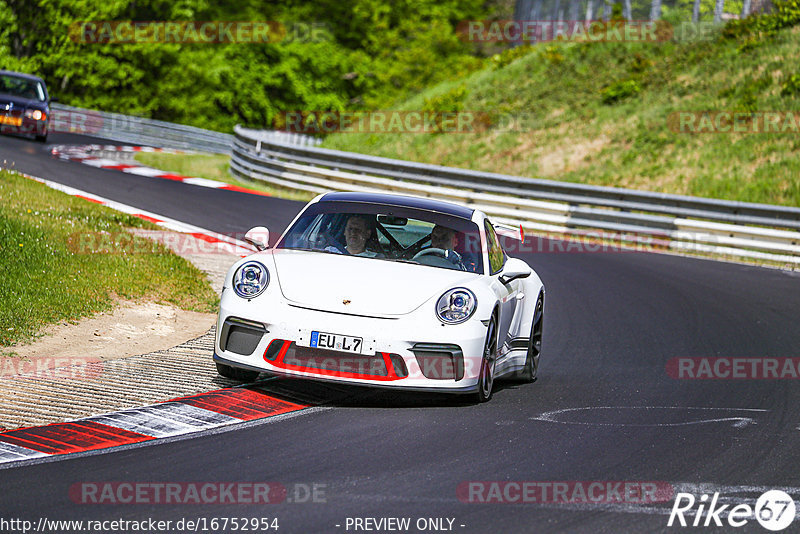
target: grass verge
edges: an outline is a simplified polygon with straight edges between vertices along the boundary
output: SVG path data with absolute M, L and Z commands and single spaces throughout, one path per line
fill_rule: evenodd
M 148 300 L 172 304 L 187 310 L 213 312 L 218 307 L 218 298 L 207 282 L 203 273 L 185 260 L 161 246 L 126 232 L 126 228 L 158 228 L 151 223 L 57 191 L 10 171 L 0 169 L 0 270 L 3 274 L 0 290 L 0 347 L 31 340 L 47 325 L 63 321 L 72 321 L 111 309 L 116 299 Z M 133 245 L 117 253 L 84 253 L 74 245 L 80 236 L 99 235 L 119 236 L 124 233 Z
M 315 197 L 317 193 L 285 188 L 256 181 L 240 180 L 229 174 L 229 156 L 218 154 L 180 154 L 158 153 L 139 153 L 135 155 L 136 161 L 144 165 L 165 171 L 187 176 L 198 177 L 215 180 L 268 193 L 277 197 L 295 200 L 308 201 Z

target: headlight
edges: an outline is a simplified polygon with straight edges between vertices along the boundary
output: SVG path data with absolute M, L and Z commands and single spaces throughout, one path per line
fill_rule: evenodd
M 46 114 L 40 110 L 36 109 L 38 110 L 26 110 L 24 114 L 25 118 L 30 118 L 36 120 L 45 120 L 46 118 Z
M 457 324 L 465 321 L 471 317 L 477 306 L 477 300 L 473 292 L 465 288 L 456 288 L 448 291 L 441 296 L 438 301 L 436 307 L 437 315 L 442 322 L 449 324 Z
M 241 297 L 247 299 L 251 299 L 258 296 L 265 290 L 269 283 L 269 272 L 261 263 L 254 261 L 250 261 L 241 265 L 234 274 L 233 279 L 233 288 L 236 294 Z

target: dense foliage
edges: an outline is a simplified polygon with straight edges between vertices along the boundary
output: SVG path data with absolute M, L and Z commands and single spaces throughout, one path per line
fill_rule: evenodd
M 455 29 L 459 21 L 485 18 L 488 12 L 510 15 L 514 5 L 507 1 L 455 0 L 325 0 L 241 1 L 222 5 L 206 0 L 105 0 L 0 0 L 0 68 L 36 73 L 44 77 L 52 93 L 63 103 L 227 130 L 237 123 L 260 127 L 272 124 L 279 110 L 336 110 L 383 106 L 434 83 L 468 73 L 480 65 L 474 46 L 459 39 Z M 282 39 L 266 43 L 82 43 L 74 38 L 75 24 L 82 21 L 278 21 L 287 32 Z

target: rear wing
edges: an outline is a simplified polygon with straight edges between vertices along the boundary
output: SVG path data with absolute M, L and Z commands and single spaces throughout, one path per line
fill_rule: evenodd
M 492 223 L 492 225 L 495 230 L 495 232 L 499 235 L 517 240 L 524 243 L 524 231 L 521 225 L 517 227 L 510 225 L 499 223 Z

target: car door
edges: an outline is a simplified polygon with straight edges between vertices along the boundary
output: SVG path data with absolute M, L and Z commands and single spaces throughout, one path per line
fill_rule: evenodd
M 492 280 L 491 284 L 500 301 L 500 315 L 498 325 L 498 347 L 501 355 L 507 352 L 508 344 L 510 337 L 510 328 L 516 311 L 517 301 L 516 297 L 520 290 L 521 283 L 518 279 L 506 284 L 502 283 L 499 278 L 506 260 L 506 256 L 494 228 L 488 219 L 484 220 L 490 274 Z

